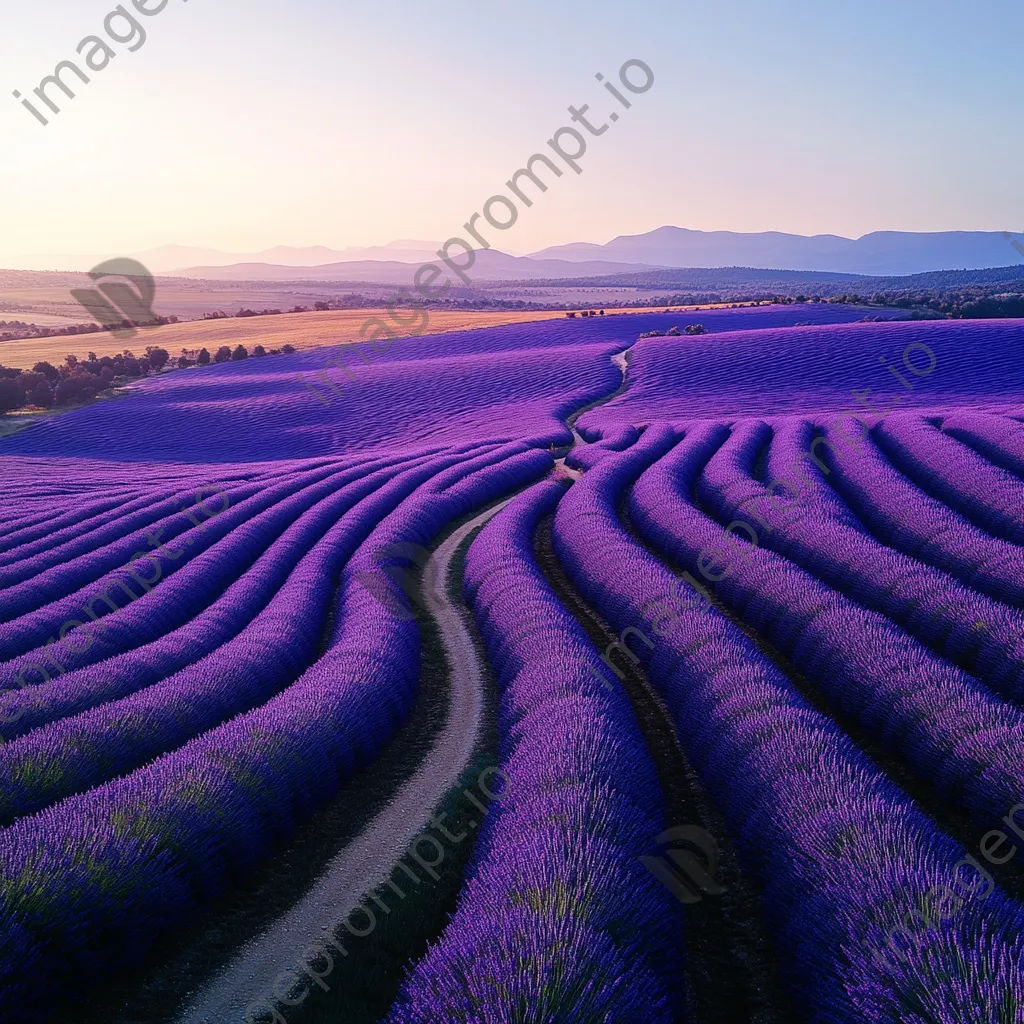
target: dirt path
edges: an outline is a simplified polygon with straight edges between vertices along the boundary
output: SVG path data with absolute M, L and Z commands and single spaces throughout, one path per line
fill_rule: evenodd
M 424 569 L 423 588 L 426 607 L 437 623 L 451 671 L 448 718 L 431 751 L 389 804 L 372 819 L 362 833 L 329 863 L 315 886 L 268 929 L 245 944 L 227 966 L 206 983 L 174 1019 L 174 1024 L 246 1024 L 246 1010 L 253 1002 L 270 997 L 279 976 L 296 968 L 305 952 L 328 936 L 359 905 L 365 895 L 384 883 L 414 837 L 424 830 L 441 798 L 459 780 L 476 745 L 481 730 L 483 668 L 459 606 L 449 599 L 446 584 L 454 553 L 469 534 L 491 518 L 512 499 L 504 499 L 457 529 L 435 551 Z M 584 412 L 612 400 L 626 388 L 627 350 L 611 358 L 623 374 L 623 382 L 615 392 L 577 411 L 567 421 L 578 447 L 587 443 L 575 430 L 575 421 Z M 581 474 L 563 466 L 563 471 L 575 478 Z
M 355 909 L 365 895 L 386 881 L 393 867 L 417 834 L 425 829 L 437 804 L 463 773 L 480 735 L 483 703 L 483 669 L 460 608 L 450 600 L 445 587 L 454 554 L 468 535 L 509 503 L 506 498 L 455 530 L 434 552 L 424 570 L 423 588 L 426 606 L 437 623 L 450 667 L 450 696 L 447 720 L 430 752 L 395 797 L 327 867 L 316 885 L 270 928 L 244 945 L 236 957 L 198 992 L 175 1019 L 176 1024 L 245 1024 L 247 1006 L 272 994 L 277 976 L 298 966 L 304 952 L 330 934 Z

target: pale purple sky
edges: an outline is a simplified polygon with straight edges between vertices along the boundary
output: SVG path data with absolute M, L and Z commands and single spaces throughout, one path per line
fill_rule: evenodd
M 637 57 L 651 66 L 657 81 L 603 136 L 591 139 L 580 176 L 566 174 L 503 236 L 504 248 L 521 253 L 573 240 L 599 241 L 672 223 L 690 228 L 859 234 L 875 230 L 1024 229 L 1024 143 L 1018 130 L 1024 83 L 1024 10 L 1018 2 L 830 2 L 624 3 L 521 0 L 509 6 L 450 0 L 441 6 L 403 0 L 338 4 L 336 0 L 175 0 L 143 22 L 148 38 L 136 51 L 111 41 L 116 56 L 69 100 L 44 128 L 10 94 L 17 89 L 28 97 L 59 60 L 72 59 L 82 38 L 102 31 L 111 0 L 49 0 L 44 4 L 9 4 L 0 9 L 0 62 L 8 96 L 0 106 L 3 153 L 0 181 L 5 196 L 0 265 L 11 265 L 13 254 L 130 252 L 172 243 L 250 252 L 276 244 L 369 245 L 400 238 L 446 239 L 569 119 L 567 105 L 589 103 L 599 125 L 617 105 L 593 77 L 599 71 L 614 80 L 623 61 Z

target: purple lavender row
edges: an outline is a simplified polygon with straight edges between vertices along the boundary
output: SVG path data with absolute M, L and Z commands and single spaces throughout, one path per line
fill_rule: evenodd
M 395 475 L 396 468 L 411 468 L 430 456 L 409 460 L 396 467 L 392 458 L 361 465 L 356 483 L 345 484 L 337 494 L 331 494 L 285 530 L 224 593 L 190 621 L 154 641 L 92 665 L 60 675 L 48 683 L 30 686 L 0 696 L 0 738 L 11 740 L 41 726 L 137 692 L 206 657 L 241 631 L 274 597 L 297 564 L 331 524 L 331 510 L 337 508 L 339 514 L 369 491 Z
M 171 464 L 134 464 L 129 472 L 115 471 L 111 464 L 77 459 L 30 459 L 0 456 L 0 469 L 13 476 L 16 485 L 5 488 L 6 502 L 0 502 L 3 514 L 11 523 L 10 529 L 0 531 L 0 551 L 6 552 L 12 545 L 9 534 L 15 536 L 15 543 L 44 536 L 39 527 L 54 521 L 59 527 L 73 525 L 85 516 L 85 510 L 114 499 L 121 504 L 135 499 L 141 490 L 154 494 L 162 491 L 187 489 L 193 492 L 198 485 L 209 483 L 210 466 Z M 311 459 L 306 462 L 223 465 L 217 467 L 217 482 L 225 486 L 242 482 L 267 481 L 283 472 L 290 473 L 313 467 Z M 27 527 L 33 527 L 31 536 L 21 533 Z M 277 466 L 269 472 L 267 466 Z
M 96 486 L 101 495 L 93 494 L 88 501 L 98 503 L 110 511 L 106 515 L 98 514 L 99 522 L 86 522 L 82 512 L 73 510 L 58 518 L 53 515 L 54 499 L 47 499 L 49 532 L 42 528 L 26 529 L 17 544 L 49 539 L 51 543 L 44 551 L 56 547 L 54 531 L 77 527 L 83 533 L 93 528 L 125 517 L 128 505 L 137 499 L 140 486 L 149 487 L 146 492 L 154 504 L 163 494 L 180 492 L 190 506 L 195 503 L 194 495 L 197 487 L 210 484 L 213 470 L 210 466 L 193 466 L 189 475 L 184 474 L 183 469 L 150 484 L 140 480 L 130 492 L 121 492 L 116 502 L 108 500 L 112 488 Z M 294 462 L 253 464 L 242 468 L 216 467 L 216 483 L 241 497 L 243 490 L 231 490 L 236 487 L 247 489 L 254 493 L 260 488 L 283 482 L 299 474 L 326 468 L 339 468 L 339 460 L 335 458 Z M 49 473 L 60 471 L 70 477 L 102 480 L 105 474 L 98 474 L 93 463 L 74 461 L 64 466 L 58 461 L 49 466 Z M 4 545 L 4 565 L 33 553 L 21 546 Z M 345 459 L 345 465 L 354 467 L 369 460 L 367 456 Z M 62 510 L 68 507 L 67 500 L 61 500 L 59 506 Z M 73 538 L 75 534 L 69 532 L 62 540 Z M 69 552 L 65 551 L 61 554 L 66 558 Z
M 238 504 L 246 499 L 302 479 L 315 479 L 327 472 L 343 468 L 336 463 L 315 469 L 283 474 L 276 480 L 266 483 L 243 480 L 232 486 L 221 487 L 219 480 L 214 487 L 208 479 L 202 481 L 205 497 L 192 488 L 174 493 L 166 498 L 154 494 L 152 505 L 118 518 L 102 527 L 27 557 L 0 575 L 7 586 L 38 576 L 50 567 L 71 564 L 78 555 L 94 556 L 103 552 L 104 564 L 117 565 L 116 559 L 122 556 L 121 565 L 141 549 L 152 547 L 148 537 L 157 529 L 165 529 L 170 536 L 189 528 L 188 517 L 181 515 L 205 501 L 216 500 L 216 495 L 222 490 L 231 504 Z M 32 581 L 43 587 L 46 581 L 37 579 Z M 32 587 L 25 587 L 26 592 L 32 593 Z M 11 615 L 5 607 L 2 614 Z
M 397 618 L 359 583 L 358 572 L 373 564 L 373 552 L 395 540 L 427 541 L 471 499 L 465 488 L 448 495 L 440 490 L 402 516 L 392 512 L 369 536 L 345 570 L 339 597 L 341 625 L 327 654 L 280 694 L 127 776 L 66 800 L 5 830 L 0 851 L 0 986 L 5 995 L 4 1010 L 15 1018 L 48 1019 L 56 1000 L 102 981 L 113 969 L 138 964 L 155 941 L 269 854 L 280 839 L 337 792 L 338 787 L 372 759 L 410 711 L 419 670 L 417 626 Z M 547 453 L 530 452 L 482 470 L 474 482 L 478 502 L 534 478 L 553 464 Z M 375 511 L 367 506 L 364 528 L 375 527 Z
M 151 595 L 153 583 L 161 583 L 165 596 L 175 577 L 198 562 L 211 573 L 206 586 L 212 590 L 204 604 L 217 595 L 217 578 L 228 564 L 226 551 L 242 566 L 249 550 L 231 535 L 237 529 L 242 537 L 254 522 L 272 522 L 282 529 L 295 502 L 312 501 L 317 493 L 327 492 L 337 469 L 322 469 L 255 492 L 233 504 L 230 491 L 215 493 L 209 507 L 199 506 L 201 519 L 188 509 L 166 518 L 150 529 L 77 558 L 64 566 L 57 566 L 0 596 L 0 604 L 22 605 L 18 615 L 0 626 L 0 657 L 7 663 L 0 671 L 11 671 L 10 661 L 34 651 L 60 628 L 72 642 L 62 638 L 51 646 L 63 652 L 59 660 L 65 669 L 94 661 L 95 650 L 90 642 L 78 653 L 73 649 L 82 637 L 108 633 L 107 619 L 117 615 L 120 622 L 133 615 L 133 605 L 119 609 L 116 602 L 106 597 L 112 591 L 131 602 L 137 596 L 127 584 L 132 581 L 143 593 L 142 602 Z M 67 631 L 61 625 L 68 622 L 84 624 Z M 177 549 L 167 548 L 168 540 L 177 540 Z M 127 567 L 133 555 L 146 555 Z
M 989 461 L 1019 477 L 1024 477 L 1024 426 L 1018 420 L 1005 416 L 999 416 L 973 410 L 957 410 L 943 418 L 941 430 L 975 450 Z
M 18 573 L 18 563 L 26 563 L 30 557 L 41 554 L 45 556 L 55 548 L 66 548 L 60 554 L 49 558 L 49 564 L 59 564 L 78 553 L 69 542 L 103 535 L 105 530 L 111 538 L 121 535 L 117 533 L 118 525 L 136 512 L 156 511 L 162 504 L 168 510 L 179 508 L 184 504 L 194 504 L 196 490 L 209 483 L 208 479 L 197 478 L 193 487 L 182 489 L 164 489 L 159 492 L 149 491 L 124 499 L 100 505 L 101 513 L 83 518 L 72 515 L 68 524 L 63 526 L 52 514 L 49 519 L 49 533 L 44 529 L 27 531 L 24 540 L 0 555 L 0 585 L 11 586 L 33 573 Z M 87 551 L 99 545 L 89 538 L 78 545 L 78 551 Z M 42 565 L 37 569 L 34 565 L 32 572 L 41 571 Z
M 70 513 L 65 517 L 49 516 L 44 527 L 26 531 L 16 546 L 10 544 L 0 557 L 0 565 L 10 565 L 40 551 L 51 552 L 73 539 L 88 534 L 91 541 L 80 549 L 87 551 L 100 546 L 98 528 L 119 522 L 121 526 L 129 526 L 128 514 L 155 504 L 165 496 L 178 498 L 178 506 L 183 501 L 189 506 L 194 505 L 196 492 L 212 482 L 210 474 L 215 471 L 208 467 L 196 467 L 193 477 L 176 483 L 172 491 L 163 486 L 160 491 L 150 489 L 140 496 L 137 490 L 118 499 L 102 501 L 93 506 L 99 511 L 94 515 L 84 516 L 80 513 Z M 215 482 L 224 488 L 236 482 L 230 474 L 225 478 L 217 467 Z M 316 469 L 320 466 L 305 466 L 274 474 L 277 482 L 303 469 Z M 58 559 L 50 561 L 52 565 L 65 560 L 74 553 L 71 548 L 63 547 Z M 251 473 L 242 483 L 249 483 L 258 476 L 268 483 L 269 474 Z M 119 535 L 111 532 L 110 539 Z
M 634 527 L 664 555 L 698 572 L 702 551 L 720 551 L 709 570 L 714 594 L 766 637 L 818 686 L 832 704 L 857 718 L 865 730 L 901 752 L 920 777 L 934 783 L 945 800 L 962 805 L 980 823 L 1014 805 L 1024 791 L 1024 712 L 996 696 L 974 678 L 931 653 L 883 615 L 862 608 L 778 554 L 751 546 L 739 532 L 733 536 L 686 500 L 701 467 L 722 441 L 724 427 L 698 427 L 639 479 L 630 496 L 629 509 Z
M 263 549 L 310 506 L 342 485 L 365 474 L 365 464 L 322 478 L 325 471 L 318 471 L 313 481 L 291 494 L 272 488 L 218 517 L 219 534 L 229 533 L 212 545 L 202 539 L 205 523 L 185 535 L 176 552 L 162 546 L 147 562 L 154 575 L 137 576 L 145 592 L 142 596 L 129 594 L 129 606 L 110 608 L 98 626 L 92 623 L 72 628 L 65 638 L 0 665 L 0 671 L 8 672 L 20 684 L 32 680 L 35 672 L 41 683 L 47 658 L 64 672 L 84 668 L 153 641 L 183 625 L 200 612 L 253 563 Z M 148 585 L 162 579 L 164 566 L 173 567 L 184 557 L 179 569 L 154 590 Z M 46 609 L 29 617 L 29 624 L 51 623 Z M 380 461 L 387 465 L 398 465 L 403 457 L 394 455 Z M 282 499 L 268 508 L 267 494 L 281 495 Z M 97 589 L 86 590 L 95 603 Z M 452 456 L 460 458 L 459 449 Z
M 639 857 L 653 850 L 662 824 L 662 797 L 655 773 L 629 703 L 621 689 L 606 690 L 592 667 L 600 660 L 585 635 L 544 582 L 533 558 L 532 539 L 538 520 L 554 509 L 564 488 L 552 482 L 533 486 L 496 516 L 473 543 L 467 558 L 465 587 L 502 688 L 499 729 L 503 794 L 483 824 L 456 912 L 442 936 L 406 979 L 388 1024 L 585 1021 L 670 1023 L 681 1007 L 681 923 L 675 901 L 642 865 Z
M 657 639 L 652 650 L 637 643 L 636 654 L 663 695 L 692 763 L 732 829 L 746 866 L 761 878 L 767 921 L 799 1009 L 811 1019 L 843 1024 L 890 1024 L 898 1020 L 950 1024 L 988 1024 L 998 1018 L 998 1007 L 1024 1003 L 1022 909 L 994 888 L 975 899 L 976 885 L 930 944 L 898 957 L 889 949 L 888 934 L 906 914 L 918 914 L 921 895 L 958 879 L 965 852 L 947 837 L 843 735 L 831 720 L 811 707 L 748 638 L 625 533 L 615 513 L 620 501 L 646 466 L 673 447 L 677 434 L 663 427 L 651 427 L 637 447 L 596 467 L 562 499 L 555 521 L 555 547 L 571 578 L 616 630 L 637 626 Z M 693 446 L 693 473 L 706 453 Z M 674 482 L 661 494 L 664 503 L 672 501 Z
M 830 471 L 828 481 L 881 542 L 949 573 L 972 588 L 997 599 L 1020 607 L 1024 606 L 1024 552 L 1016 545 L 986 533 L 954 510 L 922 490 L 892 465 L 869 435 L 857 446 L 845 444 L 835 432 L 827 429 L 823 435 L 830 446 L 821 445 L 818 450 L 821 458 Z
M 146 509 L 129 514 L 123 524 L 116 521 L 93 541 L 84 537 L 80 549 L 56 564 L 46 551 L 27 558 L 10 569 L 11 574 L 21 576 L 21 583 L 12 582 L 0 596 L 0 620 L 5 624 L 57 602 L 76 591 L 105 586 L 113 575 L 136 555 L 152 548 L 152 538 L 159 529 L 165 542 L 174 539 L 196 525 L 187 517 L 190 510 L 195 517 L 209 518 L 198 507 L 195 491 L 182 494 L 183 502 L 169 500 L 157 502 L 153 516 Z M 227 500 L 238 508 L 250 498 L 257 503 L 269 494 L 271 501 L 288 493 L 288 484 L 278 489 L 253 484 L 224 489 Z M 60 611 L 54 611 L 59 624 L 66 616 Z M 222 503 L 214 491 L 214 504 Z
M 115 462 L 102 458 L 85 458 L 54 456 L 5 456 L 4 464 L 15 477 L 16 486 L 12 493 L 51 496 L 91 493 L 153 484 L 158 485 L 179 481 L 186 484 L 195 472 L 196 462 L 137 462 L 130 464 Z M 256 463 L 223 463 L 221 467 L 229 479 L 232 474 L 237 478 L 251 474 Z M 75 467 L 88 473 L 66 476 L 59 470 Z
M 129 503 L 120 516 L 93 529 L 60 531 L 49 547 L 43 542 L 27 545 L 31 550 L 14 549 L 10 562 L 0 570 L 0 586 L 10 593 L 19 584 L 27 583 L 19 593 L 50 593 L 42 576 L 47 570 L 71 565 L 80 556 L 87 556 L 116 544 L 126 552 L 122 564 L 134 554 L 151 546 L 145 540 L 146 531 L 161 526 L 169 530 L 177 523 L 180 532 L 190 525 L 182 511 L 195 507 L 206 499 L 218 503 L 217 491 L 208 480 L 199 482 L 198 487 L 149 495 Z M 254 484 L 231 489 L 221 488 L 219 482 L 214 482 L 231 503 L 259 493 L 260 488 Z M 7 621 L 33 608 L 32 601 L 8 599 L 2 607 Z
M 936 428 L 931 422 L 913 415 L 891 415 L 873 429 L 879 445 L 897 467 L 912 478 L 926 491 L 944 502 L 991 535 L 1019 544 L 1024 544 L 1024 482 L 989 462 L 966 445 Z
M 360 474 L 308 511 L 292 530 L 289 547 L 307 551 L 265 608 L 238 603 L 219 610 L 240 620 L 233 638 L 193 664 L 129 696 L 39 729 L 0 750 L 0 776 L 8 781 L 0 794 L 0 826 L 127 772 L 269 698 L 304 672 L 315 659 L 342 567 L 368 535 L 369 525 L 389 513 L 439 471 L 462 461 L 462 455 L 450 455 L 402 471 L 393 466 L 368 476 Z M 277 557 L 288 552 L 278 546 Z M 252 595 L 243 591 L 242 602 Z
M 94 528 L 118 517 L 131 502 L 138 500 L 153 500 L 154 492 L 147 488 L 141 496 L 138 488 L 133 492 L 105 491 L 103 497 L 91 496 L 86 501 L 62 500 L 58 511 L 49 501 L 41 510 L 31 511 L 27 503 L 22 503 L 21 509 L 4 516 L 5 529 L 0 530 L 0 549 L 3 565 L 9 564 L 24 556 L 17 551 L 34 542 L 45 542 L 50 534 L 78 526 L 82 530 Z M 209 481 L 197 481 L 196 486 Z
M 831 429 L 830 440 L 819 440 L 811 422 L 800 417 L 790 416 L 772 422 L 773 435 L 764 439 L 764 446 L 759 455 L 764 457 L 764 478 L 767 486 L 775 482 L 781 483 L 783 488 L 799 485 L 799 503 L 794 519 L 805 509 L 867 537 L 869 532 L 842 495 L 835 491 L 814 474 L 818 461 L 825 462 L 833 451 L 844 460 L 859 441 L 867 442 L 868 434 L 861 421 L 852 416 L 846 421 L 839 419 Z M 853 435 L 845 432 L 849 424 L 855 424 Z M 749 463 L 752 469 L 756 463 Z
M 706 508 L 724 525 L 740 524 L 735 532 L 749 541 L 780 554 L 847 597 L 891 619 L 932 650 L 973 673 L 1009 700 L 1024 701 L 1024 619 L 1018 611 L 972 590 L 949 575 L 880 544 L 862 528 L 855 529 L 823 513 L 825 503 L 815 509 L 804 496 L 826 493 L 821 471 L 811 457 L 802 458 L 810 429 L 782 432 L 772 444 L 768 464 L 770 478 L 784 481 L 780 496 L 753 478 L 754 460 L 772 434 L 765 423 L 755 420 L 742 422 L 711 457 L 699 479 L 696 492 Z
M 586 470 L 595 465 L 609 453 L 622 451 L 634 444 L 640 435 L 637 429 L 629 424 L 612 429 L 606 437 L 599 436 L 596 431 L 581 432 L 581 436 L 593 442 L 585 446 L 574 448 L 566 458 L 566 464 L 575 469 Z

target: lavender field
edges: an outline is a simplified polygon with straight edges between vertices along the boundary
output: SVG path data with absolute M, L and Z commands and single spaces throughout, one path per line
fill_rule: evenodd
M 732 1024 L 1016 1024 L 1024 1015 L 1024 689 L 1024 321 L 892 320 L 898 311 L 804 304 L 542 321 L 404 340 L 341 368 L 327 349 L 155 375 L 124 395 L 50 418 L 0 441 L 0 1022 L 138 1024 Z M 704 334 L 666 334 L 700 322 Z

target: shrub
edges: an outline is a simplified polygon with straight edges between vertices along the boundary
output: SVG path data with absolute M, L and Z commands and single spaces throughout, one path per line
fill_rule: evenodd
M 32 369 L 32 373 L 39 373 L 43 375 L 52 382 L 57 381 L 60 377 L 59 370 L 47 361 L 43 361 L 34 365 Z
M 46 382 L 46 378 L 43 374 L 34 372 L 23 371 L 15 380 L 23 395 L 26 396 L 34 390 L 37 386 Z
M 169 353 L 165 349 L 154 346 L 149 346 L 146 350 L 146 354 L 153 369 L 157 371 L 161 370 L 167 363 L 170 357 Z
M 28 396 L 30 404 L 42 408 L 49 408 L 53 406 L 54 402 L 54 394 L 50 385 L 44 380 L 36 386 Z
M 21 407 L 23 403 L 23 393 L 15 380 L 8 378 L 4 378 L 0 380 L 0 415 Z
M 293 354 L 296 350 L 291 344 L 286 344 L 282 347 L 281 352 L 285 354 Z
M 255 345 L 252 355 L 255 357 L 262 357 L 267 354 L 265 348 L 261 345 Z
M 96 386 L 85 376 L 77 376 L 63 379 L 58 383 L 55 395 L 56 405 L 64 405 L 74 402 L 94 397 L 97 391 Z

